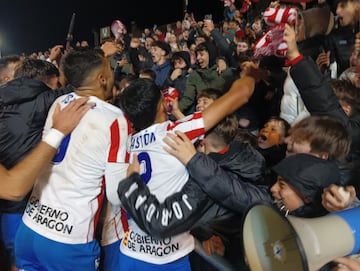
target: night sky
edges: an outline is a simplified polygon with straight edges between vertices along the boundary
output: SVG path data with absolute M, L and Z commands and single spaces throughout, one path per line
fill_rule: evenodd
M 79 40 L 87 40 L 92 46 L 94 43 L 94 38 L 93 31 L 99 31 L 100 27 L 112 25 L 113 20 L 118 19 L 125 23 L 130 30 L 131 20 L 136 22 L 139 28 L 152 27 L 154 24 L 161 25 L 183 19 L 183 0 L 123 0 L 111 1 L 107 0 L 93 1 L 64 0 L 60 1 L 37 0 L 33 1 L 19 0 L 2 0 L 0 8 L 0 47 L 2 55 L 19 54 L 23 52 L 27 54 L 34 52 L 46 50 L 57 44 L 65 44 L 71 17 L 75 11 L 76 15 L 73 37 L 74 35 L 73 43 Z M 201 20 L 204 14 L 212 13 L 215 19 L 222 19 L 223 3 L 219 0 L 188 0 L 188 11 L 193 12 L 197 20 Z

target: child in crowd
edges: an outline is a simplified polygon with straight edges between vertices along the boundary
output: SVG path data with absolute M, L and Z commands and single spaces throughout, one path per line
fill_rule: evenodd
M 197 97 L 196 111 L 202 111 L 206 108 L 223 94 L 220 90 L 213 88 L 208 88 L 206 89 L 204 89 Z
M 197 45 L 195 49 L 197 63 L 199 64 L 199 68 L 191 72 L 187 78 L 186 87 L 183 97 L 179 101 L 179 106 L 181 111 L 187 113 L 193 113 L 195 110 L 196 101 L 197 97 L 204 89 L 209 88 L 214 88 L 225 91 L 224 87 L 230 82 L 233 82 L 234 77 L 232 71 L 228 66 L 220 73 L 218 67 L 218 52 L 217 48 L 213 42 L 209 41 L 205 41 Z
M 179 94 L 179 99 L 183 98 L 184 91 L 185 93 L 187 79 L 191 71 L 192 71 L 191 66 L 190 56 L 189 52 L 185 51 L 181 51 L 177 52 L 173 52 L 171 60 L 172 67 L 172 71 L 165 82 L 165 86 L 174 87 L 172 88 L 178 89 L 177 90 Z
M 270 190 L 277 206 L 284 212 L 286 217 L 289 214 L 302 217 L 315 217 L 327 214 L 321 203 L 321 196 L 323 189 L 331 184 L 336 183 L 340 181 L 340 174 L 339 170 L 334 162 L 329 160 L 325 160 L 313 155 L 307 154 L 295 154 L 284 159 L 272 168 L 277 173 L 277 180 Z
M 211 130 L 206 135 L 200 144 L 203 152 L 230 172 L 236 174 L 241 178 L 250 182 L 255 182 L 264 175 L 265 162 L 261 155 L 250 145 L 234 139 L 238 133 L 238 123 L 235 115 L 230 115 L 224 119 Z M 215 221 L 209 216 L 204 223 L 196 223 L 201 225 L 194 228 L 191 232 L 196 238 L 202 242 L 203 249 L 209 256 L 215 251 L 240 270 L 248 270 L 243 268 L 244 262 L 238 256 L 239 251 L 241 251 L 241 226 L 242 216 L 236 213 L 225 210 L 223 215 L 217 214 Z M 192 253 L 190 258 L 192 270 L 215 270 L 196 253 Z M 197 150 L 201 149 L 198 145 Z
M 347 80 L 351 82 L 357 87 L 360 87 L 360 62 L 360 58 L 358 58 L 358 49 L 354 49 L 357 47 L 354 47 L 351 54 L 349 62 L 350 64 L 349 68 L 348 68 L 342 72 L 338 78 L 339 79 Z M 359 43 L 360 41 L 360 33 L 357 33 L 356 36 L 355 43 Z
M 267 167 L 269 168 L 276 164 L 284 158 L 286 153 L 286 147 L 285 138 L 287 137 L 290 126 L 287 121 L 279 117 L 274 116 L 269 119 L 265 124 L 263 128 L 261 129 L 257 135 L 257 147 L 260 152 L 264 157 L 266 161 Z
M 263 189 L 267 190 L 267 186 L 259 186 L 255 188 L 249 183 L 239 179 L 238 177 L 222 173 L 217 165 L 209 161 L 205 156 L 200 153 L 196 153 L 194 147 L 187 144 L 186 136 L 180 136 L 179 139 L 172 135 L 168 135 L 170 139 L 164 139 L 171 147 L 166 150 L 180 159 L 187 167 L 193 180 L 212 198 L 220 202 L 224 206 L 237 212 L 244 210 L 250 203 L 259 199 L 269 200 L 264 195 L 268 192 L 258 192 Z M 347 155 L 351 141 L 346 129 L 339 121 L 333 118 L 325 116 L 311 116 L 301 121 L 289 130 L 289 135 L 286 139 L 287 147 L 287 156 L 289 156 L 300 153 L 310 154 L 325 160 L 334 161 L 337 159 L 341 159 Z M 174 143 L 170 140 L 175 140 L 179 145 L 179 147 L 173 147 Z M 131 201 L 124 203 L 126 207 L 131 207 Z M 146 227 L 152 221 L 142 221 Z M 181 146 L 182 153 L 174 151 Z M 160 234 L 161 228 L 161 224 L 157 230 L 157 235 Z M 126 186 L 126 182 L 121 182 L 119 186 Z M 252 190 L 258 191 L 255 195 L 250 192 Z M 124 195 L 120 193 L 120 198 L 125 199 Z M 183 140 L 184 142 L 179 143 L 178 140 Z M 339 184 L 342 180 L 336 180 Z M 150 219 L 155 221 L 154 216 Z M 205 166 L 203 170 L 198 169 Z M 243 191 L 248 191 L 245 195 Z M 149 229 L 156 231 L 150 227 Z
M 196 111 L 202 111 L 206 108 L 211 104 L 223 94 L 220 90 L 213 88 L 205 88 L 197 97 L 196 107 Z M 182 112 L 179 107 L 178 99 L 170 99 L 171 103 L 172 109 L 171 113 L 177 118 L 175 119 L 181 119 L 185 117 L 185 116 Z
M 235 140 L 238 130 L 238 124 L 236 116 L 232 115 L 225 118 L 206 134 L 205 138 L 201 141 L 202 151 L 224 168 L 228 172 L 236 175 L 241 179 L 248 182 L 255 183 L 264 174 L 265 164 L 265 160 L 250 144 Z M 199 227 L 194 226 L 192 232 L 195 237 L 202 242 L 205 251 L 210 255 L 212 250 L 217 249 L 224 250 L 219 247 L 225 247 L 224 259 L 228 260 L 240 270 L 248 270 L 243 268 L 244 262 L 238 257 L 238 253 L 241 249 L 241 215 L 237 212 L 229 211 L 220 207 L 209 200 L 205 193 L 201 195 L 196 193 L 201 193 L 197 185 L 190 181 L 182 188 L 181 192 L 187 193 L 190 191 L 197 192 L 190 196 L 196 196 L 201 205 L 205 205 L 204 210 L 198 211 L 197 216 L 202 216 L 201 222 L 194 220 L 193 224 L 199 225 Z M 191 253 L 190 259 L 192 270 L 213 270 L 213 268 L 195 253 Z M 170 231 L 172 228 L 172 222 L 169 220 L 167 225 Z M 208 201 L 207 205 L 202 203 L 202 198 Z M 216 220 L 211 219 L 216 215 Z M 187 223 L 193 220 L 189 219 Z M 231 227 L 237 224 L 237 227 Z
M 165 141 L 171 147 L 166 150 L 175 156 L 186 165 L 191 177 L 209 196 L 228 208 L 238 213 L 244 212 L 249 205 L 258 201 L 277 202 L 285 205 L 282 209 L 289 213 L 300 216 L 309 217 L 324 215 L 326 211 L 321 204 L 321 194 L 323 189 L 331 184 L 340 182 L 339 170 L 333 160 L 323 160 L 325 152 L 329 152 L 328 156 L 344 156 L 349 148 L 350 141 L 347 133 L 342 124 L 335 120 L 327 117 L 312 117 L 303 120 L 299 124 L 309 121 L 315 126 L 320 125 L 323 132 L 331 128 L 338 131 L 334 136 L 330 133 L 318 133 L 308 140 L 315 141 L 306 142 L 296 138 L 296 128 L 295 126 L 290 142 L 293 151 L 298 151 L 305 154 L 298 154 L 283 160 L 273 169 L 281 178 L 272 186 L 270 194 L 267 186 L 257 186 L 243 180 L 220 167 L 208 157 L 196 152 L 195 148 L 183 133 L 178 132 L 174 135 L 169 134 Z M 118 193 L 126 209 L 143 229 L 157 235 L 165 236 L 172 232 L 180 232 L 192 227 L 194 223 L 188 223 L 188 219 L 196 221 L 193 216 L 199 217 L 198 208 L 202 208 L 202 203 L 194 189 L 189 191 L 181 192 L 172 196 L 172 202 L 169 197 L 161 204 L 150 193 L 138 174 L 132 174 L 129 178 L 122 181 L 119 185 Z M 157 220 L 165 219 L 162 214 L 172 211 L 171 205 L 175 202 L 179 204 L 182 216 L 177 218 L 168 216 L 166 226 Z M 285 192 L 281 192 L 284 187 L 284 178 L 288 185 L 287 189 L 293 190 L 289 201 L 285 196 Z M 146 196 L 146 204 L 135 207 L 135 203 L 138 197 Z M 341 146 L 328 149 L 327 143 L 335 141 L 335 137 Z M 325 138 L 325 145 L 319 145 L 317 141 L 318 137 Z M 155 207 L 150 216 L 147 206 Z M 133 183 L 136 183 L 136 189 L 128 192 Z M 130 168 L 130 173 L 135 169 Z M 186 197 L 186 203 L 182 200 Z M 310 147 L 305 150 L 304 146 Z
M 219 90 L 214 88 L 205 88 L 197 97 L 196 111 L 202 111 L 215 101 L 217 99 L 222 96 L 223 93 Z M 238 127 L 236 135 L 236 140 L 249 143 L 255 147 L 256 145 L 256 137 L 250 133 L 245 129 Z M 172 110 L 172 114 L 178 119 L 184 118 L 185 116 L 180 110 L 178 104 L 178 100 L 174 98 L 171 102 Z M 196 144 L 198 151 L 204 152 L 203 145 L 200 139 Z M 236 116 L 237 123 L 239 127 L 239 122 Z
M 335 117 L 341 121 L 346 127 L 352 139 L 350 150 L 346 157 L 341 157 L 339 165 L 342 170 L 342 185 L 357 184 L 358 168 L 360 153 L 360 143 L 359 139 L 360 131 L 358 107 L 358 92 L 355 88 L 351 86 L 345 81 L 330 81 L 320 73 L 313 60 L 309 57 L 305 57 L 299 53 L 296 42 L 294 29 L 288 25 L 285 26 L 284 39 L 288 45 L 288 51 L 287 56 L 289 63 L 293 63 L 290 70 L 291 77 L 298 88 L 301 96 L 310 114 L 315 115 L 327 115 Z M 334 206 L 334 209 L 341 208 L 341 206 Z M 337 200 L 333 200 L 330 204 L 334 204 Z M 324 197 L 325 199 L 329 198 L 330 195 Z M 302 80 L 305 76 L 308 80 Z

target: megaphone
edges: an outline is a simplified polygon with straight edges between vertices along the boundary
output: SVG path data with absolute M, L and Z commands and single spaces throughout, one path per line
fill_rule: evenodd
M 359 253 L 360 249 L 360 207 L 332 213 L 318 218 L 302 218 L 291 216 L 284 217 L 274 206 L 265 204 L 256 204 L 247 210 L 243 222 L 243 243 L 246 260 L 249 266 L 252 271 L 313 271 L 318 270 L 327 263 L 338 257 Z

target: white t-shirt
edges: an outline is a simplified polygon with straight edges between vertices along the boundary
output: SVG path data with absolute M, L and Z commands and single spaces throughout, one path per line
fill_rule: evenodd
M 174 122 L 169 121 L 159 124 L 155 124 L 132 136 L 131 140 L 130 149 L 131 154 L 137 153 L 140 164 L 140 174 L 152 193 L 157 197 L 160 202 L 163 202 L 166 197 L 176 192 L 180 191 L 188 179 L 189 175 L 183 164 L 176 158 L 166 152 L 163 148 L 166 145 L 163 140 L 167 133 L 177 130 L 183 131 L 194 143 L 199 136 L 205 134 L 204 125 L 201 112 L 198 112 L 193 115 L 189 116 L 182 120 Z M 160 240 L 153 237 L 142 231 L 132 219 L 129 219 L 129 228 L 126 232 L 120 247 L 121 251 L 127 256 L 155 264 L 162 264 L 174 261 L 190 253 L 194 248 L 194 240 L 191 234 L 188 232 Z M 174 214 L 181 216 L 181 213 L 176 213 L 176 209 Z
M 94 239 L 105 191 L 110 202 L 116 205 L 120 204 L 116 191 L 119 181 L 125 177 L 128 164 L 129 154 L 126 148 L 128 137 L 131 131 L 130 126 L 120 109 L 95 97 L 91 97 L 89 102 L 93 102 L 97 105 L 88 111 L 70 135 L 65 138 L 52 162 L 37 179 L 22 219 L 26 225 L 37 233 L 49 239 L 68 244 L 78 244 L 90 242 Z M 60 96 L 50 109 L 44 129 L 44 136 L 52 125 L 52 117 L 55 103 L 59 103 L 63 109 L 71 100 L 79 98 L 75 93 Z

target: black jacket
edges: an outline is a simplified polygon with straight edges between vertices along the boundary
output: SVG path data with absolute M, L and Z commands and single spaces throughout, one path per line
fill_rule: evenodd
M 161 205 L 142 180 L 139 174 L 133 174 L 119 183 L 118 194 L 125 209 L 140 227 L 151 235 L 163 238 L 193 229 L 208 222 L 216 216 L 219 222 L 219 216 L 224 216 L 225 220 L 229 218 L 229 213 L 228 209 L 241 215 L 250 203 L 266 199 L 272 202 L 271 197 L 266 187 L 259 188 L 252 183 L 264 173 L 265 165 L 263 157 L 249 145 L 245 143 L 236 142 L 225 155 L 211 154 L 212 158 L 201 153 L 197 153 L 187 164 L 190 178 L 181 191 L 169 197 Z M 180 206 L 181 216 L 174 214 L 173 205 Z M 140 206 L 135 206 L 139 196 L 147 198 Z M 126 193 L 135 182 L 137 189 L 130 193 Z M 222 208 L 213 201 L 227 207 Z
M 336 61 L 338 70 L 337 71 L 338 76 L 345 70 L 349 67 L 350 62 L 349 61 L 352 51 L 352 49 L 355 43 L 355 35 L 360 29 L 355 29 L 351 26 L 344 27 L 334 28 L 330 34 L 325 37 L 324 42 L 326 51 L 330 50 L 331 52 L 330 56 L 331 62 Z
M 341 121 L 347 128 L 352 138 L 352 142 L 349 156 L 349 160 L 359 160 L 360 156 L 360 115 L 349 116 L 346 115 L 338 101 L 336 95 L 327 81 L 327 77 L 321 74 L 318 68 L 312 59 L 308 57 L 305 57 L 299 62 L 290 68 L 290 74 L 295 84 L 299 90 L 302 99 L 306 107 L 311 115 L 326 115 L 335 117 Z
M 331 87 L 327 81 L 327 77 L 322 75 L 313 60 L 307 57 L 306 57 L 290 68 L 290 74 L 295 84 L 298 88 L 302 99 L 306 107 L 311 115 L 329 115 L 337 118 L 345 125 L 351 136 L 352 140 L 350 151 L 346 161 L 338 161 L 338 164 L 341 171 L 342 179 L 341 185 L 354 185 L 356 188 L 358 198 L 360 195 L 360 187 L 359 183 L 360 171 L 360 115 L 356 113 L 350 116 L 347 116 L 340 105 L 336 96 Z
M 245 181 L 236 174 L 230 170 L 224 170 L 223 166 L 218 166 L 224 162 L 218 163 L 209 157 L 201 153 L 196 153 L 188 163 L 186 167 L 191 177 L 182 190 L 170 197 L 160 204 L 154 195 L 150 194 L 148 188 L 141 178 L 139 174 L 133 174 L 119 183 L 118 194 L 125 209 L 143 230 L 156 237 L 164 238 L 191 229 L 193 234 L 199 225 L 204 226 L 205 221 L 211 224 L 211 234 L 220 235 L 225 242 L 226 250 L 229 254 L 224 255 L 236 266 L 244 268 L 245 264 L 242 260 L 242 220 L 241 216 L 255 203 L 265 203 L 272 204 L 273 200 L 267 186 L 261 186 Z M 311 202 L 290 213 L 293 215 L 303 217 L 313 216 L 318 211 Z M 222 212 L 219 206 L 210 201 L 204 192 L 218 203 L 231 209 L 234 213 Z M 253 160 L 245 161 L 251 164 Z M 204 238 L 210 237 L 205 234 Z M 324 210 L 320 210 L 322 215 Z
M 19 78 L 11 81 L 0 88 L 0 163 L 9 169 L 15 165 L 27 155 L 37 144 L 41 140 L 43 128 L 47 117 L 48 110 L 56 98 L 64 94 L 72 92 L 73 88 L 69 87 L 59 90 L 52 90 L 47 85 L 40 81 L 26 78 Z M 0 212 L 22 213 L 25 207 L 26 201 L 16 202 L 0 200 Z

